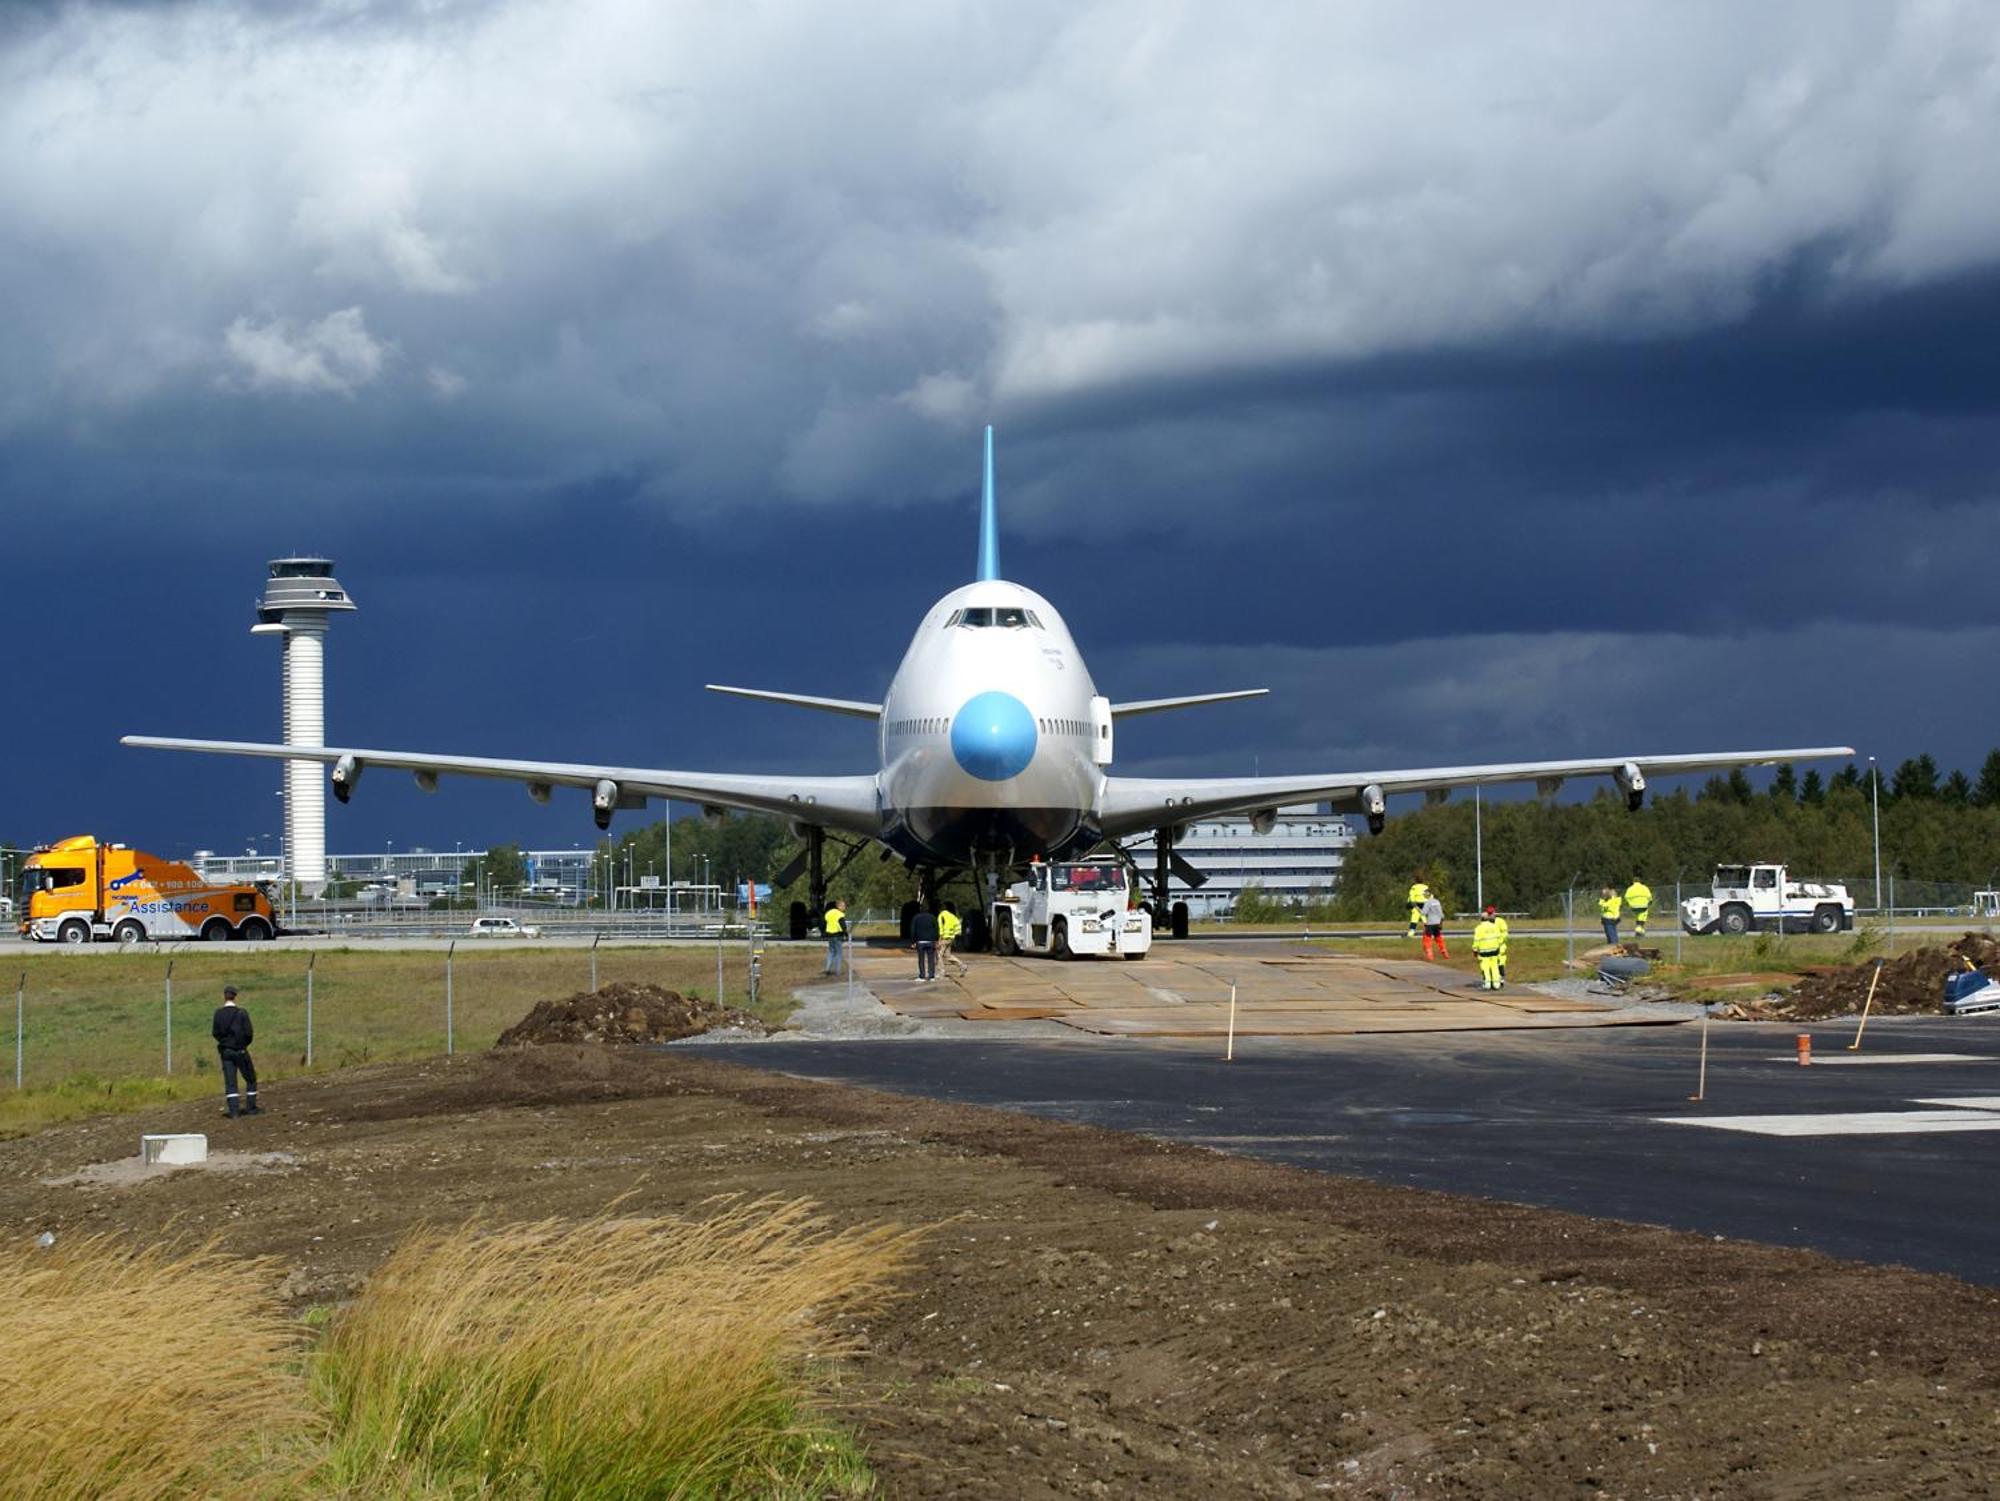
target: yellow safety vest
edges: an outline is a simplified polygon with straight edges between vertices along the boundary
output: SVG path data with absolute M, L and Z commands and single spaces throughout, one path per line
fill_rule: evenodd
M 828 908 L 824 918 L 824 930 L 828 936 L 840 936 L 844 931 L 845 915 L 843 910 L 838 907 Z
M 1510 933 L 1509 925 L 1504 917 L 1496 915 L 1492 920 L 1493 924 L 1497 931 L 1500 946 L 1503 952 L 1508 944 Z
M 938 930 L 940 939 L 948 942 L 954 940 L 962 930 L 961 920 L 952 912 L 946 911 L 938 915 Z
M 1498 955 L 1502 947 L 1503 940 L 1496 923 L 1490 919 L 1484 919 L 1476 926 L 1473 935 L 1473 944 L 1475 955 L 1482 956 Z
M 1412 885 L 1409 889 L 1407 900 L 1410 907 L 1419 907 L 1428 900 L 1431 894 L 1427 884 L 1418 883 Z
M 1641 911 L 1649 909 L 1652 897 L 1652 891 L 1640 881 L 1635 880 L 1624 893 L 1624 902 L 1626 907 Z
M 1617 919 L 1621 914 L 1621 907 L 1620 898 L 1614 894 L 1609 897 L 1601 897 L 1598 903 L 1601 917 L 1605 919 Z

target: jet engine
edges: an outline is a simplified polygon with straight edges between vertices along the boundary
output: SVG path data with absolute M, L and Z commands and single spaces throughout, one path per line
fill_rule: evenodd
M 344 754 L 337 759 L 330 772 L 330 781 L 336 800 L 343 805 L 349 804 L 354 787 L 362 771 L 362 763 L 352 754 Z
M 1614 776 L 1618 786 L 1625 794 L 1629 811 L 1636 812 L 1643 807 L 1646 784 L 1644 776 L 1636 763 L 1627 762 L 1617 770 Z

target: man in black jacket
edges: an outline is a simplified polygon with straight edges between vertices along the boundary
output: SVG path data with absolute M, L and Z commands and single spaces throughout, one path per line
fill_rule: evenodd
M 911 935 L 915 945 L 919 980 L 934 980 L 936 976 L 936 951 L 938 932 L 937 917 L 926 907 L 920 907 L 911 919 Z
M 237 1004 L 237 988 L 233 986 L 224 986 L 222 1005 L 214 1012 L 212 1034 L 217 1043 L 226 1092 L 226 1116 L 233 1119 L 239 1115 L 238 1072 L 242 1075 L 245 1095 L 240 1113 L 247 1115 L 259 1114 L 256 1072 L 248 1051 L 254 1035 L 251 1019 L 246 1011 Z

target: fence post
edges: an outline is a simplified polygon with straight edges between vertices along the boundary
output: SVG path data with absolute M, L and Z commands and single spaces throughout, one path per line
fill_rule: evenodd
M 1893 872 L 1886 878 L 1887 894 L 1888 952 L 1892 957 L 1895 952 L 1895 924 L 1894 881 Z
M 166 969 L 164 986 L 165 1000 L 165 1071 L 170 1076 L 173 1069 L 172 1030 L 172 1014 L 173 992 L 172 981 L 174 960 L 169 959 Z
M 590 970 L 591 976 L 590 987 L 593 994 L 599 991 L 598 946 L 601 941 L 602 935 L 601 931 L 594 936 L 590 951 Z
M 1574 890 L 1573 886 L 1565 892 L 1566 954 L 1566 967 L 1574 963 L 1574 954 L 1573 902 Z
M 716 1005 L 720 1008 L 724 1003 L 724 952 L 722 923 L 717 925 L 716 950 Z
M 309 955 L 306 980 L 305 1029 L 305 1065 L 310 1069 L 314 1060 L 314 973 L 317 955 L 315 951 Z
M 26 971 L 22 971 L 17 981 L 15 1083 L 17 1091 L 23 1087 L 24 1004 L 24 998 Z
M 447 1043 L 447 1056 L 451 1056 L 453 1052 L 453 963 L 455 953 L 456 939 L 448 943 L 446 970 L 446 993 L 445 1000 Z
M 1682 882 L 1677 872 L 1675 895 L 1674 917 L 1676 938 L 1675 947 L 1675 963 L 1678 968 L 1682 961 L 1682 943 L 1685 927 L 1682 911 Z

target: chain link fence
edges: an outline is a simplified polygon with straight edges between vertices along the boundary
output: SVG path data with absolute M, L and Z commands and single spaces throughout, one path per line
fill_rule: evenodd
M 3 1078 L 19 1089 L 133 1078 L 216 1077 L 216 1049 L 209 1029 L 223 984 L 234 984 L 255 1025 L 254 1055 L 277 1074 L 485 1048 L 540 1001 L 621 983 L 651 984 L 739 1007 L 754 1007 L 767 996 L 787 995 L 820 967 L 822 951 L 818 945 L 767 945 L 762 935 L 740 931 L 669 949 L 604 943 L 522 946 L 457 943 L 422 949 L 298 948 L 241 944 L 29 949 L 6 978 L 13 1013 L 4 1023 L 10 1047 Z

